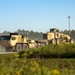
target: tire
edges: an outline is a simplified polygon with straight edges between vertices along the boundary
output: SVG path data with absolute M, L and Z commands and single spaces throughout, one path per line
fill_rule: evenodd
M 71 44 L 75 43 L 74 42 L 71 38 L 70 43 Z
M 58 39 L 56 39 L 56 44 L 60 44 L 60 40 Z
M 16 48 L 15 46 L 16 51 L 21 51 L 22 49 L 22 44 L 18 44 L 20 43 L 16 44 Z
M 54 44 L 56 44 L 56 39 L 52 39 L 51 43 Z
M 23 44 L 23 50 L 27 50 L 29 48 L 28 44 Z

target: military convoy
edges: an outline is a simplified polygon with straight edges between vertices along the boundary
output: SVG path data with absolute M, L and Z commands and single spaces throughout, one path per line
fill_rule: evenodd
M 30 40 L 26 37 L 23 36 L 16 33 L 10 33 L 10 35 L 4 35 L 0 37 L 0 45 L 5 47 L 7 51 L 8 49 L 10 52 L 10 49 L 17 51 L 29 49 L 27 48 L 36 48 L 47 45 L 51 43 L 52 44 L 59 44 L 64 43 L 62 44 L 67 43 L 73 44 L 74 42 L 69 35 L 64 34 L 59 32 L 59 29 L 55 28 L 53 28 L 49 30 L 51 31 L 43 34 L 43 39 L 41 40 Z

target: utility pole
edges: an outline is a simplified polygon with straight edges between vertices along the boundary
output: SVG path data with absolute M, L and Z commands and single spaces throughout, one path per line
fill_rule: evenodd
M 68 20 L 69 28 L 69 35 L 71 35 L 70 26 L 70 18 L 72 17 L 68 16 Z

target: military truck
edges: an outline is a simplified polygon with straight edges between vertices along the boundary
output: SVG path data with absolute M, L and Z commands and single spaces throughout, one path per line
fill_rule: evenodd
M 36 47 L 36 43 L 35 40 L 29 40 L 28 38 L 18 34 L 19 33 L 10 33 L 10 35 L 4 35 L 0 37 L 0 45 L 5 47 L 5 49 L 10 51 L 10 49 L 15 50 L 17 51 L 26 49 L 31 48 L 35 48 Z
M 57 28 L 53 28 L 51 29 L 50 30 L 50 31 L 46 33 L 43 34 L 43 39 L 48 41 L 48 45 L 49 43 L 54 44 L 59 44 L 64 43 L 62 44 L 67 43 L 73 44 L 74 42 L 73 38 L 72 40 L 71 37 L 68 35 L 64 34 L 58 31 L 60 30 Z

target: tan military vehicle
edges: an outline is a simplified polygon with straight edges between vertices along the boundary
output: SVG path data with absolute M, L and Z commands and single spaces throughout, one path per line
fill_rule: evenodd
M 51 31 L 43 34 L 43 39 L 49 40 L 48 41 L 48 45 L 50 43 L 55 44 L 68 43 L 73 44 L 74 42 L 69 35 L 64 34 L 59 32 L 59 29 L 55 28 L 53 28 L 49 30 Z
M 51 31 L 43 34 L 43 39 L 41 40 L 30 40 L 26 37 L 21 36 L 23 35 L 19 35 L 16 33 L 10 33 L 10 35 L 5 35 L 0 37 L 0 45 L 5 47 L 7 51 L 14 50 L 16 51 L 25 50 L 29 48 L 36 48 L 41 47 L 47 45 L 51 43 L 51 44 L 55 44 L 68 43 L 73 44 L 74 42 L 69 35 L 64 34 L 59 32 L 59 29 L 55 28 L 53 28 L 49 30 Z
M 16 33 L 10 33 L 10 35 L 5 35 L 0 37 L 0 45 L 5 47 L 7 51 L 8 50 L 12 49 L 18 51 L 20 50 L 24 50 L 30 48 L 35 48 L 36 46 L 36 44 L 34 40 L 30 40 L 26 37 L 21 36 L 23 35 L 19 35 Z

